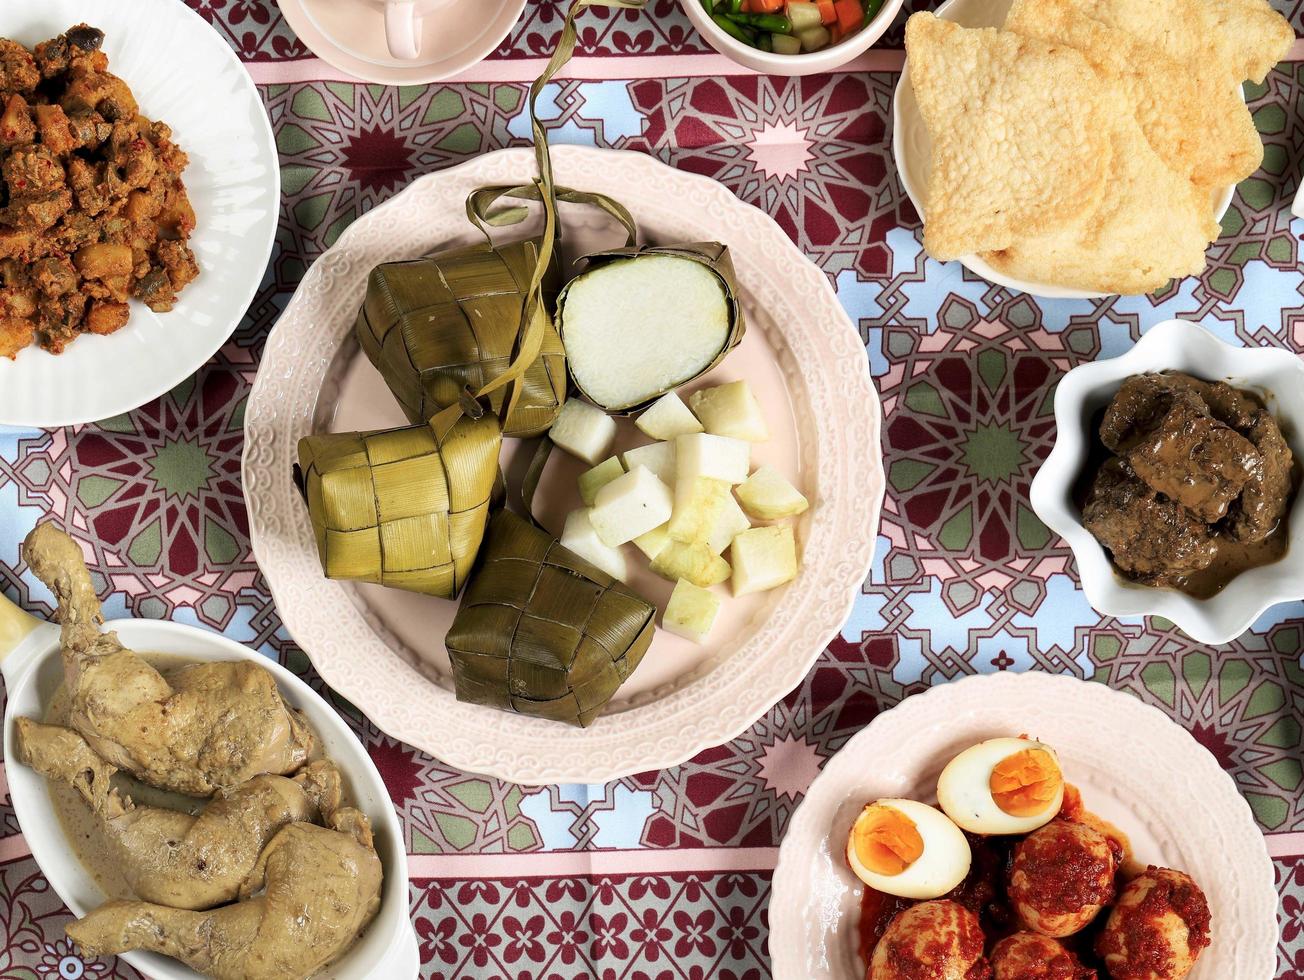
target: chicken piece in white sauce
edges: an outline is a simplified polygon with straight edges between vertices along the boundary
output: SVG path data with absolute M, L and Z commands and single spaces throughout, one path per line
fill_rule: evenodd
M 341 796 L 341 776 L 330 761 L 314 762 L 293 778 L 259 774 L 208 804 L 198 815 L 166 808 L 136 805 L 110 784 L 115 768 L 98 757 L 82 737 L 69 728 L 16 719 L 17 746 L 21 760 L 46 778 L 72 785 L 94 811 L 113 850 L 115 863 L 132 892 L 141 899 L 181 909 L 202 910 L 233 901 L 269 841 L 285 826 L 296 821 L 312 821 L 337 809 Z
M 343 954 L 374 917 L 380 905 L 382 871 L 366 816 L 347 806 L 330 815 L 330 829 L 306 823 L 290 823 L 272 839 L 243 885 L 240 902 L 205 912 L 185 911 L 145 902 L 111 901 L 67 927 L 67 935 L 89 955 L 96 956 L 141 949 L 170 955 L 216 980 L 305 980 Z
M 306 762 L 314 740 L 308 728 L 283 701 L 271 673 L 251 661 L 199 663 L 185 667 L 168 678 L 119 642 L 116 634 L 101 632 L 102 611 L 80 549 L 73 539 L 48 523 L 33 529 L 23 544 L 23 555 L 36 577 L 51 589 L 58 603 L 65 685 L 70 698 L 69 722 L 101 759 L 151 785 L 189 795 L 207 797 L 263 773 L 284 774 L 294 772 Z

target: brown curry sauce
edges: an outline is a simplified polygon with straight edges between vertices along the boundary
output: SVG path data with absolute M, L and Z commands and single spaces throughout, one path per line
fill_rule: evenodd
M 1140 580 L 1114 563 L 1114 570 L 1119 579 L 1132 586 L 1172 588 L 1196 599 L 1204 600 L 1216 596 L 1233 580 L 1246 571 L 1278 562 L 1287 555 L 1290 532 L 1289 507 L 1287 513 L 1264 540 L 1251 543 L 1240 541 L 1214 527 L 1215 552 L 1212 562 L 1199 571 L 1165 576 L 1157 581 Z M 1100 437 L 1101 425 L 1107 410 L 1103 407 L 1091 418 L 1088 456 L 1073 487 L 1073 499 L 1080 512 L 1085 509 L 1094 481 L 1106 463 L 1116 458 Z M 1234 392 L 1261 410 L 1270 411 L 1268 399 L 1253 390 L 1237 388 Z M 1301 485 L 1301 461 L 1297 457 L 1292 464 L 1292 487 L 1289 498 L 1292 505 Z

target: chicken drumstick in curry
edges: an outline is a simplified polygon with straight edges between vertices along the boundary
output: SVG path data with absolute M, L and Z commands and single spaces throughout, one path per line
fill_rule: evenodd
M 33 573 L 53 592 L 58 604 L 65 683 L 70 700 L 69 724 L 101 759 L 151 785 L 189 795 L 207 797 L 264 773 L 292 774 L 307 761 L 314 736 L 280 697 L 274 677 L 266 670 L 248 661 L 198 663 L 181 668 L 168 678 L 119 642 L 115 633 L 101 631 L 101 608 L 80 550 L 72 538 L 47 523 L 30 532 L 22 551 Z
M 138 898 L 181 909 L 202 910 L 235 900 L 267 843 L 285 826 L 295 821 L 312 821 L 339 808 L 342 791 L 341 774 L 332 762 L 314 761 L 292 779 L 268 774 L 256 776 L 209 804 L 198 816 L 172 809 L 136 805 L 109 783 L 117 768 L 99 758 L 84 739 L 71 729 L 18 717 L 15 722 L 20 759 L 46 778 L 69 784 L 78 791 L 102 823 L 126 882 Z
M 365 815 L 346 806 L 328 816 L 329 828 L 298 822 L 287 825 L 272 839 L 241 888 L 242 901 L 206 912 L 186 911 L 146 902 L 110 901 L 67 927 L 67 935 L 92 957 L 140 949 L 166 954 L 217 980 L 283 980 L 308 977 L 343 954 L 373 918 L 379 906 L 382 871 Z

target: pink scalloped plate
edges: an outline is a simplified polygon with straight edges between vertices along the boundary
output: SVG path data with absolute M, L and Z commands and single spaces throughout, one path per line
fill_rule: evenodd
M 878 716 L 844 746 L 815 779 L 787 828 L 774 877 L 770 905 L 770 946 L 776 980 L 862 980 L 867 969 L 858 952 L 859 906 L 863 888 L 846 864 L 843 848 L 855 816 L 865 804 L 879 798 L 912 798 L 935 803 L 937 777 L 957 752 L 990 737 L 1029 734 L 1056 748 L 1067 780 L 1081 790 L 1085 805 L 1128 834 L 1138 861 L 1187 871 L 1204 889 L 1212 914 L 1212 944 L 1204 952 L 1188 980 L 1265 980 L 1275 974 L 1277 897 L 1273 865 L 1248 805 L 1211 753 L 1164 713 L 1128 694 L 1067 676 L 1004 673 L 972 677 L 935 687 Z
M 640 153 L 560 146 L 552 150 L 558 183 L 612 195 L 630 208 L 649 242 L 720 240 L 731 247 L 749 326 L 744 342 L 700 385 L 747 378 L 765 407 L 772 436 L 753 456 L 786 472 L 813 500 L 795 526 L 804 569 L 794 583 L 770 593 L 727 601 L 706 645 L 698 646 L 659 630 L 650 651 L 602 716 L 586 730 L 462 703 L 454 698 L 444 637 L 457 607 L 454 602 L 323 579 L 304 506 L 290 477 L 298 439 L 312 432 L 403 425 L 402 413 L 351 337 L 369 271 L 377 264 L 476 240 L 462 209 L 467 193 L 480 185 L 523 182 L 536 173 L 531 150 L 504 150 L 417 180 L 401 194 L 357 220 L 309 271 L 269 339 L 247 409 L 243 472 L 253 546 L 284 623 L 324 678 L 386 732 L 460 768 L 527 784 L 605 781 L 632 773 L 669 767 L 736 736 L 797 685 L 845 621 L 870 566 L 884 488 L 879 409 L 863 344 L 824 274 L 810 263 L 771 219 L 707 178 L 678 171 Z M 575 484 L 579 463 L 557 452 L 542 479 L 536 508 L 545 525 L 558 532 L 568 509 L 579 505 Z M 566 205 L 561 214 L 566 259 L 622 241 L 617 229 L 600 213 Z M 629 584 L 663 607 L 668 584 L 641 572 Z M 521 447 L 508 441 L 505 462 L 510 481 L 521 469 Z M 626 421 L 620 437 L 626 447 L 639 441 Z M 529 226 L 502 234 L 533 233 Z

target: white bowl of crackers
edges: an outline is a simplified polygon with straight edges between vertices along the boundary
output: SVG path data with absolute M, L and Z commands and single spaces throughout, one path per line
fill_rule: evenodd
M 906 23 L 907 64 L 895 94 L 894 156 L 904 187 L 924 220 L 924 246 L 933 259 L 958 262 L 989 281 L 1045 298 L 1085 298 L 1155 292 L 1173 279 L 1203 272 L 1206 248 L 1221 234 L 1219 219 L 1231 202 L 1236 184 L 1258 170 L 1264 150 L 1240 87 L 1246 79 L 1260 83 L 1294 43 L 1294 31 L 1264 0 L 949 0 L 934 13 L 918 12 Z

